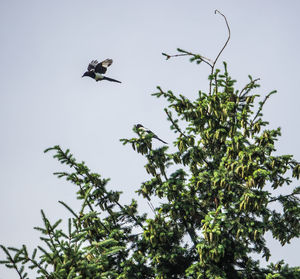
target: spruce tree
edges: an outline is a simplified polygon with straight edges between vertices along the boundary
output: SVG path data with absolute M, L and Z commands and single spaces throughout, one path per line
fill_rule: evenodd
M 228 39 L 214 61 L 179 48 L 176 55 L 162 54 L 168 59 L 181 56 L 188 56 L 192 62 L 209 66 L 208 92 L 199 91 L 194 100 L 158 87 L 154 96 L 166 99 L 169 105 L 165 110 L 166 117 L 176 138 L 173 143 L 175 152 L 170 152 L 167 145 L 157 148 L 152 147 L 153 134 L 143 135 L 134 127 L 136 137 L 121 140 L 124 145 L 130 144 L 135 152 L 139 153 L 147 159 L 146 170 L 152 177 L 135 189 L 152 207 L 153 217 L 138 212 L 138 205 L 136 199 L 126 206 L 119 202 L 121 192 L 109 188 L 109 180 L 90 170 L 84 162 L 77 162 L 68 149 L 64 150 L 58 145 L 44 151 L 54 153 L 54 158 L 68 167 L 68 171 L 54 173 L 60 178 L 64 178 L 74 184 L 77 198 L 82 201 L 81 208 L 74 210 L 64 202 L 60 202 L 71 214 L 66 232 L 59 228 L 61 219 L 52 225 L 42 210 L 44 226 L 34 228 L 40 231 L 42 244 L 29 253 L 25 245 L 20 248 L 0 246 L 8 257 L 0 263 L 16 270 L 19 278 L 29 278 L 25 268 L 37 270 L 37 278 L 100 278 L 155 278 L 159 279 L 182 278 L 222 279 L 249 278 L 300 278 L 300 267 L 289 268 L 284 262 L 270 263 L 268 267 L 262 267 L 259 261 L 253 259 L 254 253 L 268 260 L 271 254 L 264 237 L 268 231 L 283 245 L 289 243 L 291 239 L 299 237 L 299 199 L 300 187 L 294 186 L 300 175 L 300 164 L 290 155 L 277 155 L 275 144 L 281 134 L 280 129 L 270 129 L 263 117 L 263 109 L 266 102 L 275 91 L 260 96 L 258 80 L 249 76 L 249 81 L 244 87 L 237 89 L 225 62 L 222 70 L 216 69 L 216 62 L 230 39 L 230 29 L 225 16 L 217 11 L 225 20 L 229 33 Z M 277 188 L 288 188 L 289 194 L 274 194 Z M 159 204 L 152 202 L 153 197 L 161 199 Z M 273 204 L 278 204 L 279 209 L 275 210 Z

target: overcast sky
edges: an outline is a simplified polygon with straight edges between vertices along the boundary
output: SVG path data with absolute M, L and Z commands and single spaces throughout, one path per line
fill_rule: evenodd
M 144 167 L 144 158 L 119 142 L 120 138 L 133 136 L 132 126 L 140 122 L 155 132 L 164 140 L 171 142 L 176 138 L 171 132 L 163 109 L 166 103 L 151 96 L 157 85 L 194 99 L 198 90 L 207 90 L 209 69 L 205 64 L 198 65 L 189 63 L 185 57 L 166 61 L 160 52 L 175 53 L 177 46 L 214 59 L 227 38 L 227 31 L 222 16 L 213 14 L 216 8 L 226 15 L 232 31 L 232 38 L 219 61 L 218 68 L 223 60 L 227 61 L 230 74 L 238 80 L 238 85 L 243 86 L 248 80 L 248 74 L 261 79 L 260 93 L 264 96 L 273 89 L 277 89 L 279 93 L 271 98 L 265 107 L 265 117 L 273 128 L 281 126 L 283 135 L 277 146 L 278 154 L 294 154 L 296 159 L 300 161 L 299 138 L 299 52 L 300 34 L 299 1 L 261 0 L 243 1 L 223 0 L 201 1 L 154 0 L 150 1 L 133 0 L 113 1 L 83 1 L 1 0 L 0 5 L 0 123 L 1 130 L 0 147 L 0 172 L 1 176 L 0 195 L 0 243 L 12 246 L 19 246 L 25 242 L 31 250 L 39 243 L 39 234 L 32 227 L 41 225 L 40 209 L 44 209 L 52 221 L 69 216 L 57 200 L 62 200 L 75 208 L 78 204 L 74 196 L 75 190 L 72 185 L 56 178 L 51 173 L 61 169 L 60 164 L 42 150 L 57 144 L 64 148 L 69 148 L 79 161 L 84 160 L 92 170 L 112 179 L 109 188 L 124 191 L 123 203 L 137 196 L 134 192 L 147 177 Z M 121 80 L 122 84 L 104 81 L 96 83 L 91 78 L 80 78 L 90 60 L 112 58 L 114 61 L 106 76 Z M 296 247 L 300 242 L 294 240 L 291 245 L 282 247 L 268 235 L 273 255 L 271 260 L 277 261 L 283 258 L 291 265 L 299 265 Z M 9 272 L 0 265 L 0 279 L 18 278 L 14 272 Z

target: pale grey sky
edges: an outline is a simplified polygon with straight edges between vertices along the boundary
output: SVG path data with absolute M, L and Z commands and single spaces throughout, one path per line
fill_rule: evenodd
M 246 1 L 220 0 L 204 1 L 188 0 L 142 1 L 138 0 L 116 1 L 81 1 L 1 0 L 0 5 L 0 125 L 1 129 L 0 162 L 1 185 L 0 190 L 0 242 L 6 245 L 17 246 L 26 243 L 30 249 L 39 244 L 39 234 L 32 228 L 41 224 L 40 209 L 44 209 L 52 221 L 69 216 L 57 201 L 62 200 L 74 207 L 78 204 L 74 197 L 74 186 L 54 177 L 51 173 L 60 169 L 59 164 L 48 154 L 42 154 L 45 148 L 58 144 L 65 148 L 69 148 L 78 160 L 84 160 L 92 170 L 112 179 L 109 187 L 124 191 L 123 202 L 137 196 L 134 192 L 147 177 L 143 167 L 145 160 L 128 146 L 123 146 L 118 139 L 133 136 L 132 125 L 139 122 L 151 129 L 168 142 L 172 142 L 176 138 L 170 131 L 163 109 L 166 103 L 150 96 L 158 85 L 191 98 L 195 97 L 198 90 L 206 90 L 209 71 L 205 64 L 199 66 L 189 63 L 183 58 L 166 61 L 160 52 L 175 53 L 177 46 L 214 59 L 226 39 L 227 31 L 222 17 L 213 13 L 216 8 L 226 15 L 231 27 L 232 39 L 219 61 L 218 68 L 223 60 L 227 61 L 230 74 L 237 79 L 240 87 L 248 81 L 247 74 L 261 78 L 261 88 L 259 92 L 263 95 L 276 88 L 279 92 L 266 105 L 265 116 L 271 123 L 271 127 L 282 127 L 283 135 L 277 146 L 279 154 L 294 154 L 296 159 L 300 160 L 299 139 L 299 113 L 300 95 L 298 91 L 299 67 L 300 20 L 299 15 L 300 1 L 258 0 Z M 107 75 L 124 83 L 95 82 L 91 79 L 81 77 L 91 59 L 113 58 L 114 62 Z M 268 237 L 273 254 L 272 261 L 284 259 L 291 265 L 299 265 L 297 246 L 300 242 L 294 240 L 291 245 L 282 248 L 277 242 Z M 9 272 L 0 265 L 0 278 L 18 278 L 14 272 Z

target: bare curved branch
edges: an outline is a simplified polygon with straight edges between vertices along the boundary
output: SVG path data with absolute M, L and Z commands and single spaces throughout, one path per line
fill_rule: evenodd
M 218 13 L 222 16 L 223 16 L 223 17 L 225 20 L 228 31 L 228 37 L 224 45 L 218 54 L 216 58 L 213 63 L 213 69 L 215 65 L 222 52 L 223 52 L 227 45 L 229 41 L 231 36 L 231 32 L 227 19 L 220 11 L 216 10 L 215 9 L 215 14 Z
M 224 45 L 218 54 L 212 65 L 211 75 L 213 75 L 214 71 L 215 65 L 220 56 L 226 47 L 229 41 L 231 36 L 231 32 L 227 19 L 224 14 L 223 15 L 220 11 L 216 10 L 215 9 L 215 14 L 219 13 L 225 20 L 226 25 L 228 30 L 228 37 Z M 210 81 L 209 92 L 210 96 L 211 94 L 212 82 L 212 78 Z

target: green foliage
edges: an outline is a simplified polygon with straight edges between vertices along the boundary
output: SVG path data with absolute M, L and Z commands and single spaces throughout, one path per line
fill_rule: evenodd
M 212 278 L 300 278 L 300 268 L 290 268 L 282 262 L 263 268 L 253 258 L 254 253 L 268 260 L 271 255 L 265 240 L 265 233 L 270 232 L 282 245 L 299 236 L 300 226 L 299 187 L 291 186 L 300 176 L 300 164 L 290 155 L 278 155 L 274 146 L 280 135 L 280 129 L 267 129 L 268 123 L 262 119 L 263 108 L 267 100 L 274 92 L 268 93 L 256 108 L 255 102 L 259 95 L 249 93 L 259 87 L 256 80 L 249 76 L 249 83 L 240 90 L 235 89 L 235 80 L 231 78 L 224 62 L 224 73 L 216 68 L 209 77 L 210 93 L 200 92 L 194 101 L 158 87 L 154 96 L 167 99 L 169 105 L 165 110 L 171 129 L 177 137 L 174 141 L 174 151 L 170 152 L 166 146 L 154 150 L 151 143 L 153 135 L 140 136 L 134 127 L 137 137 L 120 140 L 125 144 L 130 144 L 135 151 L 148 159 L 144 169 L 152 176 L 136 191 L 150 201 L 153 196 L 160 198 L 160 204 L 154 207 L 154 218 L 138 213 L 135 199 L 128 205 L 123 205 L 119 202 L 120 192 L 107 189 L 108 179 L 104 179 L 98 174 L 91 172 L 84 162 L 78 163 L 69 151 L 55 146 L 44 152 L 54 152 L 54 158 L 70 168 L 70 172 L 54 173 L 60 178 L 64 178 L 75 185 L 77 198 L 82 201 L 81 209 L 73 210 L 65 202 L 59 202 L 73 215 L 68 221 L 68 232 L 59 229 L 60 219 L 52 225 L 42 210 L 43 227 L 34 228 L 40 232 L 43 246 L 38 246 L 31 255 L 24 244 L 20 249 L 0 246 L 8 258 L 0 263 L 16 270 L 20 278 L 28 278 L 25 268 L 36 269 L 39 278 L 190 278 L 205 279 Z M 290 195 L 275 195 L 273 190 L 279 187 L 289 189 Z M 202 62 L 204 57 L 180 50 L 182 54 L 192 55 L 191 61 Z M 275 203 L 281 206 L 282 211 L 272 209 Z M 164 54 L 168 59 L 173 56 Z

